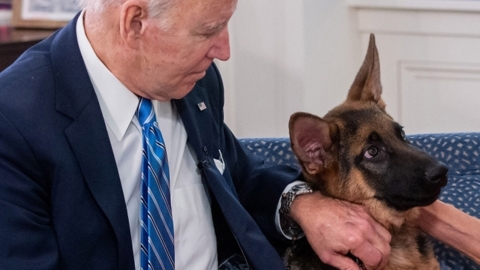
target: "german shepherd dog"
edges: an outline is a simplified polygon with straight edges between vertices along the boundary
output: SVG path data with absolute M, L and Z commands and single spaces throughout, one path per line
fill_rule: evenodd
M 368 50 L 364 61 L 349 91 L 346 101 L 330 111 L 322 118 L 307 113 L 297 112 L 290 117 L 289 130 L 292 149 L 300 164 L 305 178 L 314 190 L 318 190 L 325 195 L 365 206 L 371 216 L 391 233 L 391 254 L 386 269 L 393 270 L 422 270 L 439 269 L 439 264 L 434 256 L 433 249 L 426 235 L 419 230 L 416 221 L 419 213 L 418 206 L 425 206 L 434 202 L 447 182 L 447 167 L 426 153 L 410 145 L 405 136 L 402 126 L 393 120 L 385 110 L 386 105 L 381 98 L 382 88 L 380 80 L 380 70 L 378 53 L 375 43 L 375 36 L 371 34 Z M 288 250 L 285 260 L 290 269 L 335 269 L 320 261 L 308 244 L 306 238 L 295 241 L 294 245 Z

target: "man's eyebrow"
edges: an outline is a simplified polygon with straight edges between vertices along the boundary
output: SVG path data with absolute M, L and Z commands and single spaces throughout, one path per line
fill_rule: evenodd
M 200 26 L 197 30 L 197 32 L 216 32 L 224 28 L 228 23 L 228 21 L 223 21 L 225 22 L 217 23 L 207 24 Z

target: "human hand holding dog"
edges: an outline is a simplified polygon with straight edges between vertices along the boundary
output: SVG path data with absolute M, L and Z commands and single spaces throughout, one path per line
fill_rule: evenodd
M 297 197 L 292 204 L 290 211 L 292 218 L 301 226 L 310 245 L 323 262 L 342 270 L 359 269 L 359 267 L 353 260 L 346 256 L 349 253 L 359 258 L 367 269 L 383 269 L 387 264 L 390 253 L 390 246 L 391 236 L 389 232 L 375 221 L 368 213 L 363 206 L 323 196 L 320 192 L 316 192 Z

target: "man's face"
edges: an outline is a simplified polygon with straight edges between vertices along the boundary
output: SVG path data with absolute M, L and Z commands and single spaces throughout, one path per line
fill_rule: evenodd
M 178 0 L 164 16 L 171 22 L 169 29 L 162 29 L 158 23 L 160 19 L 156 19 L 154 24 L 149 24 L 146 30 L 145 41 L 142 48 L 143 55 L 140 56 L 140 64 L 142 71 L 140 78 L 133 78 L 135 85 L 140 86 L 140 91 L 154 99 L 162 101 L 181 98 L 190 92 L 197 81 L 205 76 L 205 72 L 215 58 L 224 61 L 228 60 L 230 56 L 229 35 L 227 25 L 236 7 L 237 0 Z

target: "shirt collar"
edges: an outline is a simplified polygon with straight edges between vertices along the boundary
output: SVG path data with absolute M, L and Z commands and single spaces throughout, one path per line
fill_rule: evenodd
M 138 97 L 119 81 L 98 58 L 86 36 L 83 22 L 84 10 L 79 17 L 77 22 L 76 29 L 78 45 L 99 102 L 104 119 L 106 123 L 119 141 L 121 141 L 125 134 L 129 125 L 133 119 L 136 119 L 135 115 L 139 101 Z

